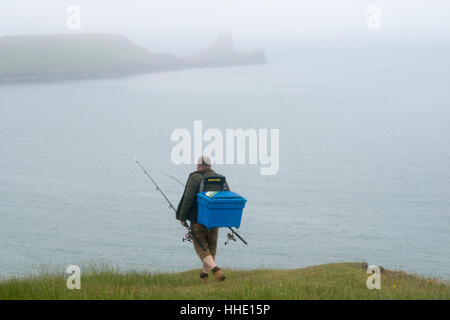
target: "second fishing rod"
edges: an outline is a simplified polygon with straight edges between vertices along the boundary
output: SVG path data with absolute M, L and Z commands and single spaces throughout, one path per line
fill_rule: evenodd
M 176 215 L 176 210 L 172 203 L 171 202 L 164 193 L 159 187 L 152 177 L 139 161 L 133 155 L 133 158 L 137 165 L 142 169 L 144 173 L 152 182 L 155 186 L 157 191 L 159 191 L 164 198 L 168 203 L 169 204 L 169 208 L 173 210 Z M 188 232 L 183 239 L 183 241 L 192 241 L 193 238 L 205 252 L 206 249 L 203 244 L 198 238 L 187 223 L 184 226 L 187 228 Z

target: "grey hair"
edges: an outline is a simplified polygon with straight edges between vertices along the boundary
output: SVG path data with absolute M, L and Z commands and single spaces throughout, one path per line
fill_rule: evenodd
M 207 155 L 203 155 L 198 159 L 197 164 L 204 166 L 211 166 L 211 162 L 210 157 L 206 156 Z

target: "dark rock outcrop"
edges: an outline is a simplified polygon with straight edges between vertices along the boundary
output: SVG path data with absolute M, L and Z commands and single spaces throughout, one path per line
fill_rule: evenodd
M 233 41 L 231 36 L 228 32 L 223 32 L 218 34 L 216 41 L 198 53 L 192 56 L 183 58 L 187 64 L 197 67 L 208 67 L 231 66 L 254 64 L 262 64 L 266 63 L 266 56 L 263 49 L 248 51 L 239 51 L 235 50 Z

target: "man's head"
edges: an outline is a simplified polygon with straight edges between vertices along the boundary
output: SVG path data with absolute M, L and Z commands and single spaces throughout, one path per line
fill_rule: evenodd
M 211 169 L 211 161 L 209 157 L 204 155 L 203 155 L 198 159 L 197 164 L 197 170 L 200 171 L 204 170 Z

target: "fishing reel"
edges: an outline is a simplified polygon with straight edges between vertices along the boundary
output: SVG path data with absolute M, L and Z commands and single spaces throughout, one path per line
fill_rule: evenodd
M 229 233 L 227 235 L 227 241 L 226 239 L 225 245 L 227 245 L 230 240 L 235 241 L 236 241 L 235 233 L 233 232 Z
M 184 235 L 183 242 L 187 241 L 188 242 L 192 242 L 192 235 L 190 230 L 189 232 Z

